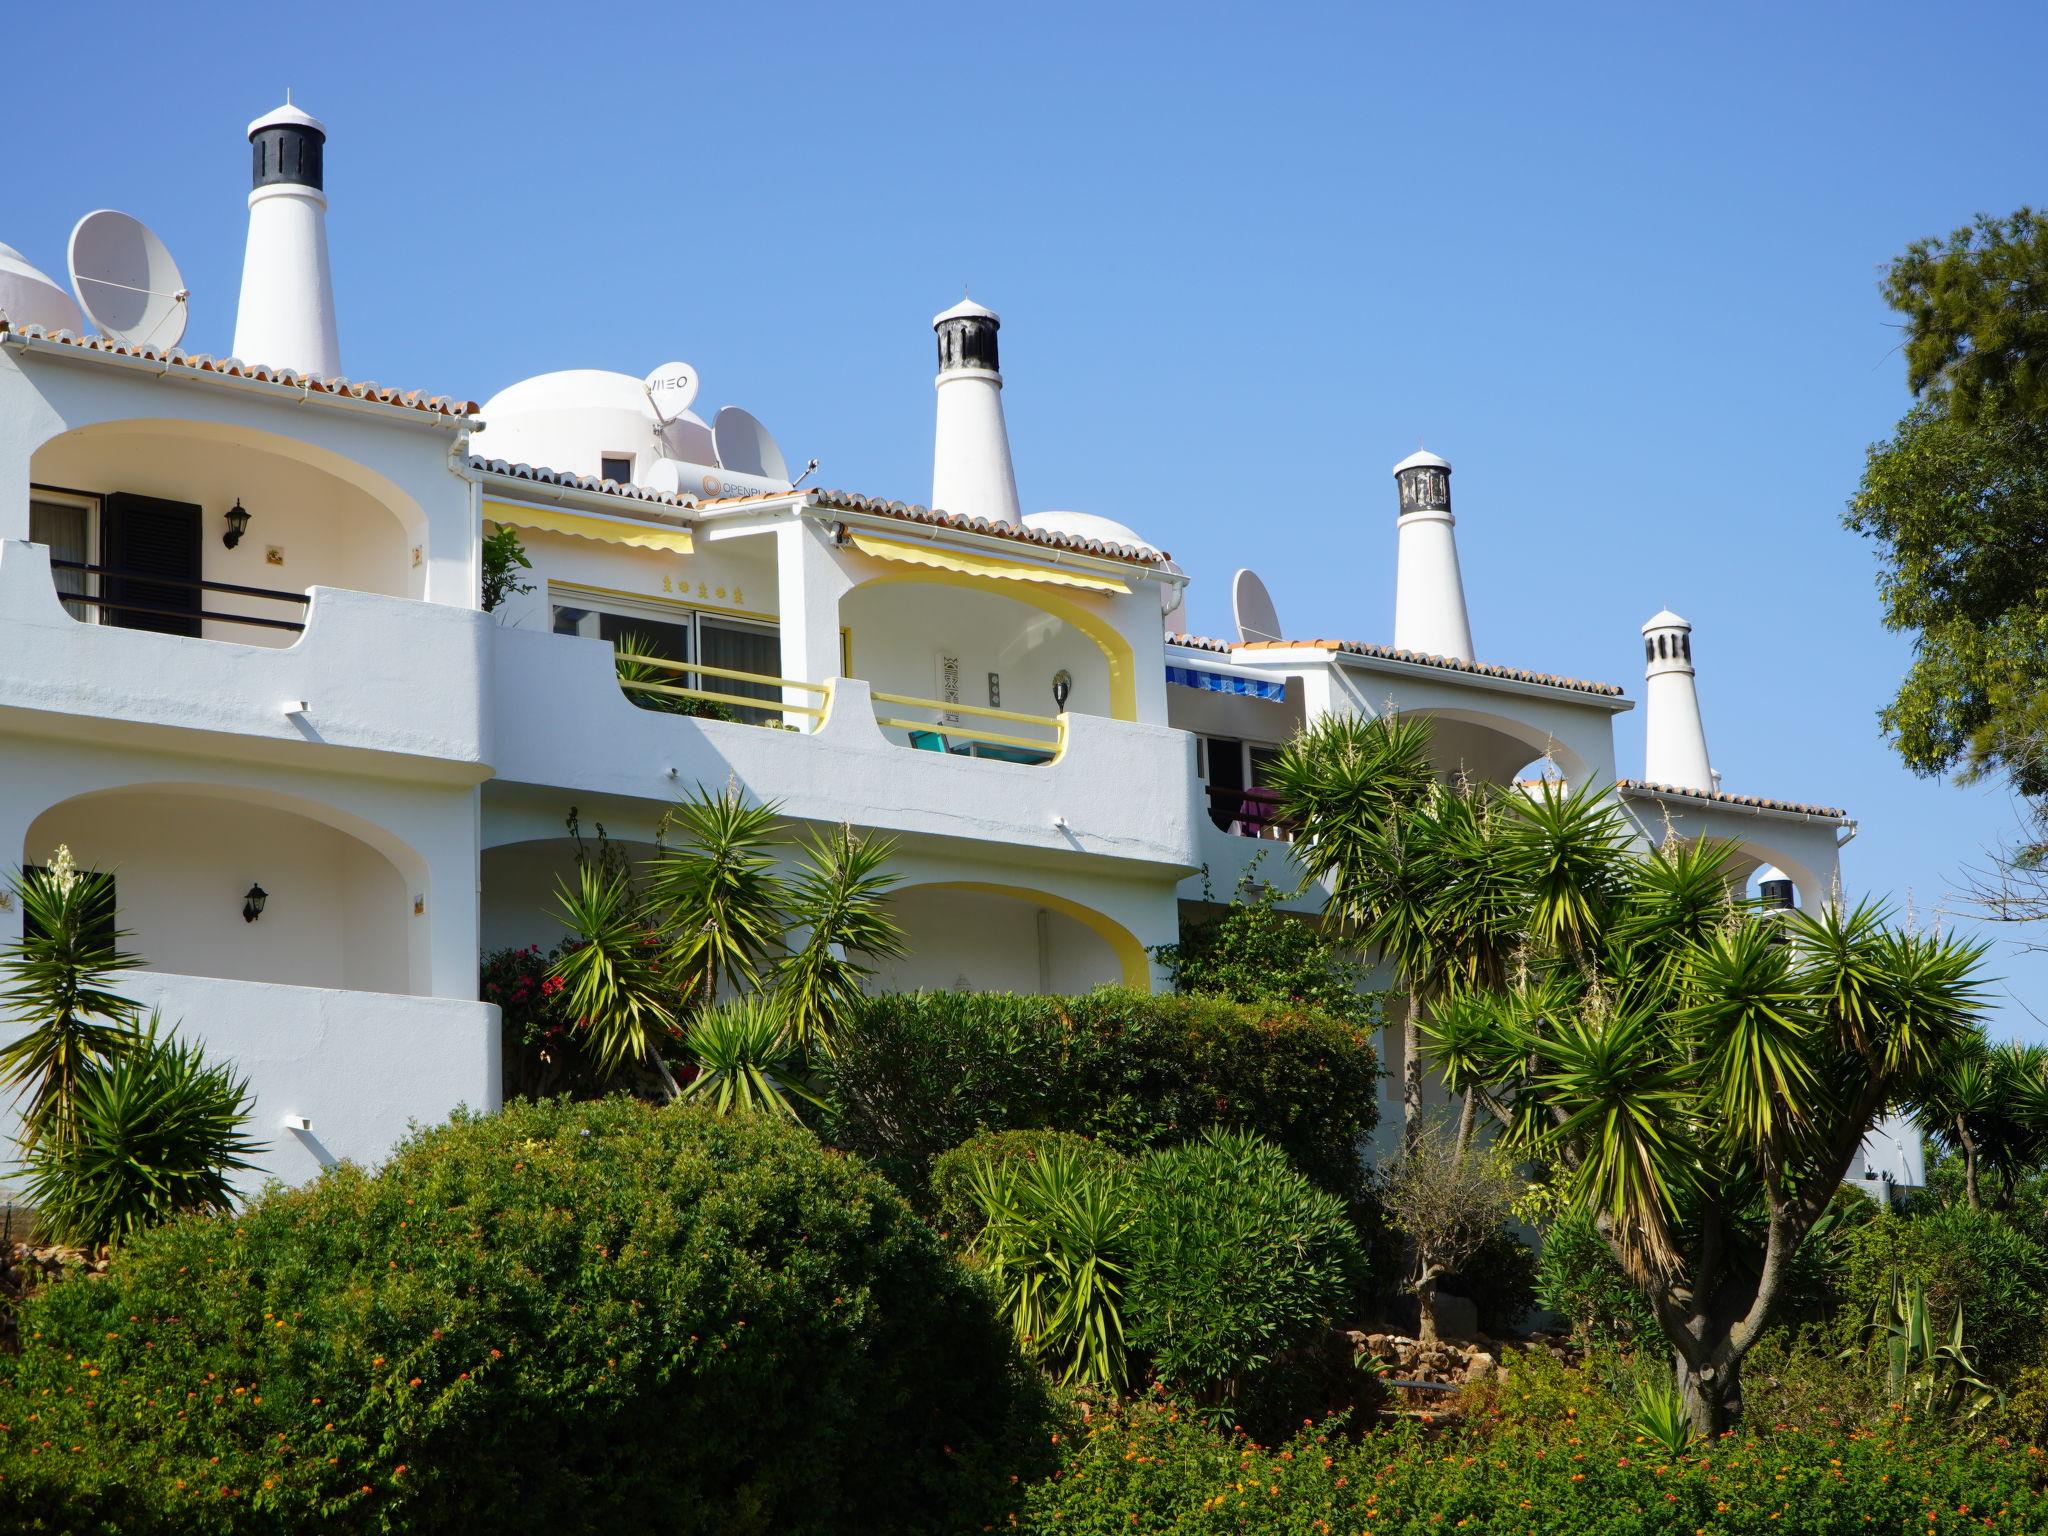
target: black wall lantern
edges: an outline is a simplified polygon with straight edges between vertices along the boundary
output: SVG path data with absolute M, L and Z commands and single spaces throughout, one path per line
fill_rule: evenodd
M 267 894 L 259 884 L 253 883 L 247 894 L 242 914 L 248 923 L 253 923 L 263 914 L 267 901 Z
M 1072 686 L 1072 678 L 1068 671 L 1062 669 L 1055 674 L 1052 689 L 1057 711 L 1064 713 Z
M 244 509 L 238 497 L 235 504 L 225 516 L 230 528 L 223 536 L 223 542 L 226 547 L 232 549 L 238 545 L 245 533 L 252 515 Z

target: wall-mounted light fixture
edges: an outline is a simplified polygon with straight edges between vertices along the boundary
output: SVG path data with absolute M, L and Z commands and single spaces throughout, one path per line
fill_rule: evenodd
M 254 923 L 262 914 L 267 903 L 267 894 L 259 884 L 253 883 L 246 895 L 242 913 L 247 923 Z
M 235 548 L 242 539 L 251 520 L 251 514 L 245 509 L 237 498 L 235 504 L 225 515 L 229 530 L 223 535 L 223 544 L 230 549 Z
M 1057 711 L 1064 713 L 1072 687 L 1072 679 L 1068 670 L 1062 669 L 1055 674 L 1052 685 L 1052 689 Z

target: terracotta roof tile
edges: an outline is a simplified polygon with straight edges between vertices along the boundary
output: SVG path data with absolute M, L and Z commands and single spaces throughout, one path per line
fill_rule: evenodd
M 1169 558 L 1165 552 L 1091 539 L 979 518 L 956 516 L 919 505 L 870 497 L 840 490 L 822 489 L 805 493 L 812 505 L 830 510 L 849 511 L 956 530 L 985 534 L 1047 548 L 1066 549 L 1101 557 L 1149 565 L 1165 565 Z M 740 497 L 709 499 L 698 504 L 705 508 L 741 505 L 792 494 L 788 492 L 769 492 Z
M 67 330 L 51 331 L 39 326 L 12 327 L 0 320 L 0 331 L 92 352 L 147 361 L 221 377 L 241 378 L 290 388 L 307 397 L 336 396 L 414 410 L 452 420 L 474 416 L 480 408 L 476 402 L 383 387 L 371 382 L 299 374 L 292 370 L 164 348 L 124 343 L 100 336 L 80 336 Z
M 1624 792 L 1660 798 L 1682 798 L 1811 817 L 1824 820 L 1847 821 L 1848 813 L 1841 808 L 1714 791 L 1705 791 L 1677 786 L 1623 778 L 1616 781 L 1618 789 Z
M 1249 651 L 1315 649 L 1438 668 L 1483 677 L 1526 683 L 1610 698 L 1624 697 L 1624 691 L 1620 686 L 1516 668 L 1468 662 L 1364 642 L 1322 639 L 1249 642 L 1229 649 Z
M 1233 644 L 1222 640 L 1179 633 L 1173 633 L 1166 636 L 1167 643 L 1171 645 L 1226 654 L 1235 648 Z
M 515 464 L 502 460 L 488 460 L 474 456 L 469 459 L 470 468 L 483 473 L 558 487 L 593 492 L 626 500 L 684 511 L 694 509 L 698 504 L 694 497 L 674 496 L 648 488 L 521 463 Z

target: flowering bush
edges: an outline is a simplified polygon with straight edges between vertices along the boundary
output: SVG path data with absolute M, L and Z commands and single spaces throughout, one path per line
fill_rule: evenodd
M 502 1015 L 502 1067 L 506 1097 L 540 1097 L 594 1087 L 595 1075 L 583 1044 L 562 1002 L 563 982 L 548 972 L 564 946 L 545 951 L 536 945 L 490 951 L 483 958 L 480 975 L 481 1000 L 499 1005 Z
M 1060 1475 L 1031 1487 L 1021 1528 L 1034 1533 L 1225 1532 L 1285 1536 L 1438 1536 L 1461 1530 L 1493 1536 L 1837 1536 L 1843 1532 L 2038 1531 L 2048 1528 L 2048 1497 L 2041 1492 L 2044 1459 L 2038 1448 L 1961 1441 L 1935 1428 L 1894 1419 L 1861 1430 L 1830 1421 L 1764 1424 L 1731 1433 L 1693 1455 L 1671 1458 L 1627 1426 L 1627 1402 L 1584 1371 L 1518 1367 L 1490 1392 L 1468 1394 L 1469 1420 L 1448 1430 L 1405 1423 L 1351 1440 L 1337 1420 L 1309 1426 L 1275 1449 L 1216 1434 L 1167 1407 L 1149 1406 L 1119 1417 L 1101 1416 L 1070 1448 Z
M 963 1531 L 1002 1517 L 1012 1475 L 1036 1470 L 1010 1449 L 1013 1430 L 1045 1449 L 1039 1399 L 983 1291 L 876 1175 L 791 1126 L 619 1099 L 522 1105 L 418 1134 L 375 1176 L 346 1165 L 297 1190 L 271 1190 L 238 1218 L 184 1218 L 139 1237 L 106 1278 L 57 1281 L 21 1310 L 21 1355 L 0 1361 L 0 1530 L 153 1532 L 717 1532 Z

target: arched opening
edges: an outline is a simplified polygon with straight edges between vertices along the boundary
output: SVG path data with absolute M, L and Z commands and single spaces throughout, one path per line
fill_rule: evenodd
M 304 592 L 314 584 L 415 599 L 423 595 L 424 518 L 415 501 L 383 477 L 329 451 L 277 435 L 217 424 L 139 419 L 93 424 L 65 433 L 38 447 L 31 461 L 31 540 L 51 547 L 54 582 L 72 614 L 80 620 L 273 647 L 291 644 L 305 618 Z
M 20 853 L 23 865 L 46 865 L 59 845 L 67 846 L 78 865 L 113 875 L 120 925 L 131 934 L 123 943 L 150 971 L 359 991 L 427 995 L 425 924 L 414 913 L 428 898 L 424 861 L 390 835 L 348 814 L 284 795 L 203 785 L 154 784 L 90 793 L 48 808 L 31 823 Z M 256 921 L 244 919 L 245 899 L 253 884 L 269 898 Z
M 898 889 L 891 897 L 891 915 L 905 932 L 908 954 L 879 964 L 872 986 L 876 990 L 899 991 L 920 988 L 1070 994 L 1113 982 L 1150 990 L 1150 963 L 1144 947 L 1124 925 L 1075 901 L 1025 887 L 983 882 L 936 882 Z
M 1065 709 L 1123 720 L 1137 719 L 1135 651 L 1110 621 L 1079 600 L 1030 583 L 933 570 L 876 575 L 847 592 L 839 605 L 850 675 L 867 680 L 879 691 L 1050 716 L 1057 713 L 1053 683 L 1064 672 L 1070 680 Z M 912 595 L 896 589 L 912 582 L 921 589 Z
M 1731 886 L 1739 896 L 1754 897 L 1759 896 L 1759 875 L 1773 865 L 1793 882 L 1799 910 L 1817 915 L 1823 906 L 1834 898 L 1831 875 L 1825 878 L 1813 866 L 1780 847 L 1752 839 L 1744 839 L 1736 845 L 1736 852 L 1730 867 Z
M 1432 756 L 1439 773 L 1447 779 L 1461 774 L 1476 782 L 1507 784 L 1523 778 L 1559 779 L 1575 788 L 1587 781 L 1588 767 L 1578 753 L 1540 729 L 1507 716 L 1465 709 L 1419 708 L 1408 712 L 1432 720 Z

